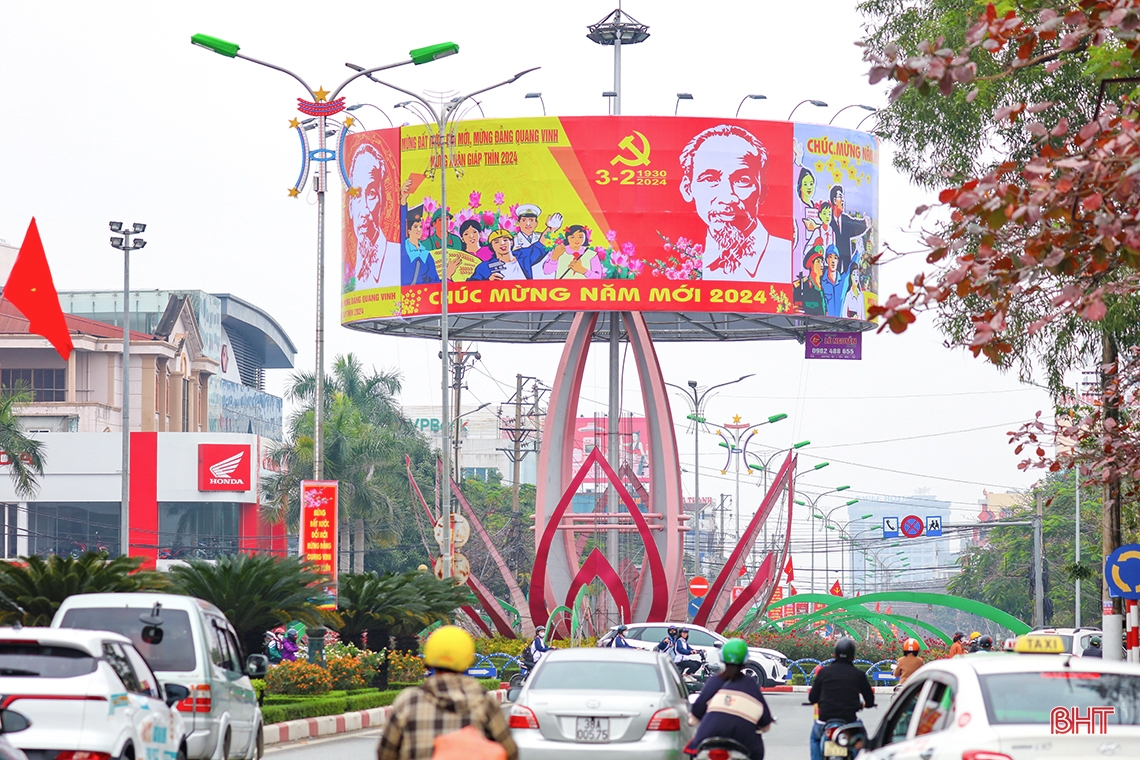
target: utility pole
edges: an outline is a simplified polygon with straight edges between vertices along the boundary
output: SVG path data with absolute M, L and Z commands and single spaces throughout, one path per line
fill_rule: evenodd
M 461 446 L 460 434 L 461 430 L 461 391 L 466 387 L 464 378 L 466 370 L 482 357 L 478 351 L 471 352 L 469 347 L 465 350 L 461 342 L 455 342 L 454 349 L 450 354 L 452 377 L 452 387 L 454 391 L 453 407 L 455 411 L 453 421 L 454 427 L 453 442 L 454 471 L 453 476 L 457 484 L 461 482 L 460 450 Z M 451 493 L 445 481 L 444 493 Z
M 512 502 L 511 519 L 506 538 L 505 554 L 508 564 L 514 573 L 521 569 L 522 525 L 520 495 L 522 462 L 530 453 L 537 453 L 539 448 L 537 435 L 541 426 L 536 420 L 541 416 L 540 401 L 547 390 L 537 378 L 517 374 L 515 395 L 506 403 L 514 402 L 514 418 L 509 424 L 501 408 L 499 413 L 502 425 L 499 429 L 511 439 L 511 447 L 497 449 L 506 454 L 512 463 Z M 524 423 L 523 403 L 524 399 L 524 386 L 528 380 L 531 384 L 529 422 Z
M 522 452 L 521 454 L 522 435 L 514 435 L 514 440 L 512 462 L 513 467 L 512 480 L 512 514 L 516 516 L 520 513 L 520 485 Z M 516 426 L 520 424 L 522 412 L 523 375 L 516 374 L 515 411 L 514 419 Z

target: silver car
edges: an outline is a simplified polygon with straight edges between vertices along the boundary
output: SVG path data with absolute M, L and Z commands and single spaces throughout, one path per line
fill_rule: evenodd
M 622 757 L 637 760 L 676 760 L 693 735 L 694 728 L 690 726 L 687 693 L 675 667 L 662 653 L 629 649 L 580 648 L 555 650 L 545 653 L 520 690 L 512 689 L 513 703 L 509 710 L 509 722 L 522 760 L 551 760 Z

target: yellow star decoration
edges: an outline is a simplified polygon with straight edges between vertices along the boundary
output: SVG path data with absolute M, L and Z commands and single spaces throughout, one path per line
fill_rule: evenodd
M 740 415 L 734 415 L 733 420 L 734 423 L 740 423 L 741 419 Z
M 348 128 L 353 126 L 355 122 L 354 118 L 350 116 L 344 119 L 344 127 Z
M 330 92 L 324 90 L 322 85 L 314 94 L 315 100 L 317 102 L 321 102 L 325 101 Z
M 360 193 L 360 188 L 356 187 L 349 187 L 346 192 L 351 197 L 359 197 Z
M 299 128 L 300 124 L 296 118 L 290 119 L 289 126 L 292 130 L 293 129 Z
M 294 198 L 298 197 L 299 193 L 299 189 L 295 187 L 288 189 L 289 197 Z

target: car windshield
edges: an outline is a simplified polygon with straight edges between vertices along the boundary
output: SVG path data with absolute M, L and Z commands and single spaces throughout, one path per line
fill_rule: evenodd
M 188 614 L 182 610 L 162 609 L 161 613 L 163 638 L 159 644 L 149 644 L 142 641 L 141 636 L 144 625 L 140 620 L 140 615 L 149 614 L 150 608 L 74 608 L 65 613 L 61 627 L 69 628 L 111 631 L 129 637 L 152 669 L 159 672 L 186 672 L 196 670 L 195 648 Z
M 664 688 L 658 667 L 649 663 L 599 661 L 578 661 L 546 662 L 537 671 L 530 686 L 531 690 L 573 690 L 663 692 Z
M 1140 676 L 1072 671 L 1046 671 L 983 675 L 979 679 L 990 724 L 1049 724 L 1052 709 L 1057 707 L 1077 708 L 1083 713 L 1089 706 L 1113 706 L 1115 711 L 1106 718 L 1110 724 L 1140 725 Z
M 41 645 L 35 642 L 26 643 L 8 643 L 0 644 L 0 677 L 70 678 L 91 673 L 95 671 L 97 661 L 90 654 L 74 648 L 54 645 Z

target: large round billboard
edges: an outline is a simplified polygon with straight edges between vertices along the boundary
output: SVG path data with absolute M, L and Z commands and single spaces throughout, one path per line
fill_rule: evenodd
M 448 277 L 449 312 L 466 338 L 485 340 L 560 340 L 564 330 L 551 328 L 580 311 L 641 311 L 659 339 L 768 337 L 842 323 L 842 329 L 861 329 L 876 292 L 878 141 L 871 134 L 813 124 L 698 118 L 640 117 L 539 118 L 465 121 L 457 124 L 448 152 L 447 213 L 441 208 L 439 143 L 423 125 L 351 134 L 345 141 L 341 169 L 348 187 L 343 210 L 342 324 L 355 328 L 418 335 L 438 334 L 442 277 Z M 448 249 L 448 272 L 441 267 L 443 247 Z

